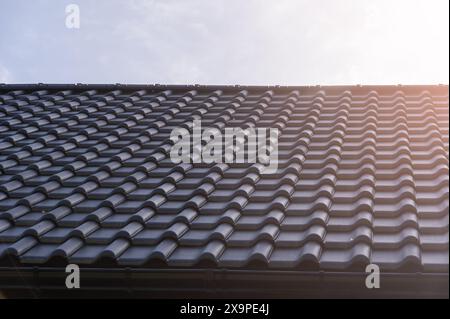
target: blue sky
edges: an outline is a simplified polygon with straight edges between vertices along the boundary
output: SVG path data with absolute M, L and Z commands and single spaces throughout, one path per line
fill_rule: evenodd
M 0 0 L 0 83 L 153 83 L 176 84 L 275 84 L 286 85 L 345 84 L 425 84 L 449 83 L 449 0 L 279 0 L 275 1 L 251 0 L 166 0 L 162 1 L 140 0 Z M 80 6 L 81 29 L 68 29 L 65 25 L 65 6 L 72 3 Z

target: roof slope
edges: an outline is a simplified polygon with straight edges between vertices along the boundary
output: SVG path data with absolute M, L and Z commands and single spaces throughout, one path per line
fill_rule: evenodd
M 25 86 L 0 86 L 0 257 L 4 260 L 13 257 L 22 265 L 50 264 L 57 257 L 72 263 L 93 265 L 107 260 L 117 267 L 202 267 L 243 269 L 255 267 L 273 269 L 309 269 L 347 271 L 373 262 L 388 271 L 448 272 L 448 172 L 448 86 L 299 87 L 131 86 L 64 86 L 29 85 Z M 173 164 L 168 156 L 170 131 L 194 119 L 201 119 L 203 126 L 222 128 L 226 126 L 279 127 L 279 168 L 274 174 L 260 175 L 251 164 Z

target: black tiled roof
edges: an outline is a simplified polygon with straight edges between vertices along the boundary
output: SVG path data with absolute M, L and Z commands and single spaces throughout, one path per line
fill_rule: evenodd
M 112 261 L 112 267 L 151 267 L 153 263 L 169 268 L 195 268 L 204 265 L 214 268 L 300 270 L 346 271 L 372 262 L 391 272 L 448 272 L 449 253 L 448 214 L 448 130 L 448 86 L 248 87 L 178 86 L 17 85 L 0 87 L 0 260 L 15 258 L 20 265 L 50 265 L 55 258 L 62 258 L 70 263 L 93 265 L 105 260 Z M 253 164 L 173 164 L 169 158 L 171 130 L 193 120 L 199 118 L 204 126 L 274 127 L 279 129 L 279 169 L 274 174 L 260 175 Z

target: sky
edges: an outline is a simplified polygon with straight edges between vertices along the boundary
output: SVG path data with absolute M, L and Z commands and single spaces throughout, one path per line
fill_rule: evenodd
M 70 83 L 195 84 L 287 85 L 386 84 L 449 84 L 449 0 L 286 0 L 269 1 L 259 0 L 70 0 L 0 0 L 0 83 Z M 66 27 L 66 7 L 70 4 L 76 4 L 80 10 L 80 29 Z

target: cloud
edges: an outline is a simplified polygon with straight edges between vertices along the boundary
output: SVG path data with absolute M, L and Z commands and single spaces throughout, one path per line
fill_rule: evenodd
M 0 65 L 0 83 L 10 83 L 12 79 L 11 73 L 6 67 L 1 64 Z
M 66 0 L 57 5 L 51 0 L 41 0 L 32 2 L 6 1 L 7 8 L 3 11 L 16 13 L 0 20 L 0 37 L 7 45 L 0 46 L 1 62 L 9 68 L 0 68 L 0 80 L 11 82 L 12 73 L 14 82 L 97 83 L 256 84 L 306 85 L 323 84 L 402 84 L 448 82 L 448 1 L 404 0 L 379 0 L 375 2 L 368 0 L 280 0 L 276 2 L 257 0 L 240 1 L 236 0 L 127 0 L 76 0 L 81 9 L 82 28 L 76 31 L 65 28 L 64 21 Z M 35 16 L 44 17 L 36 20 Z

